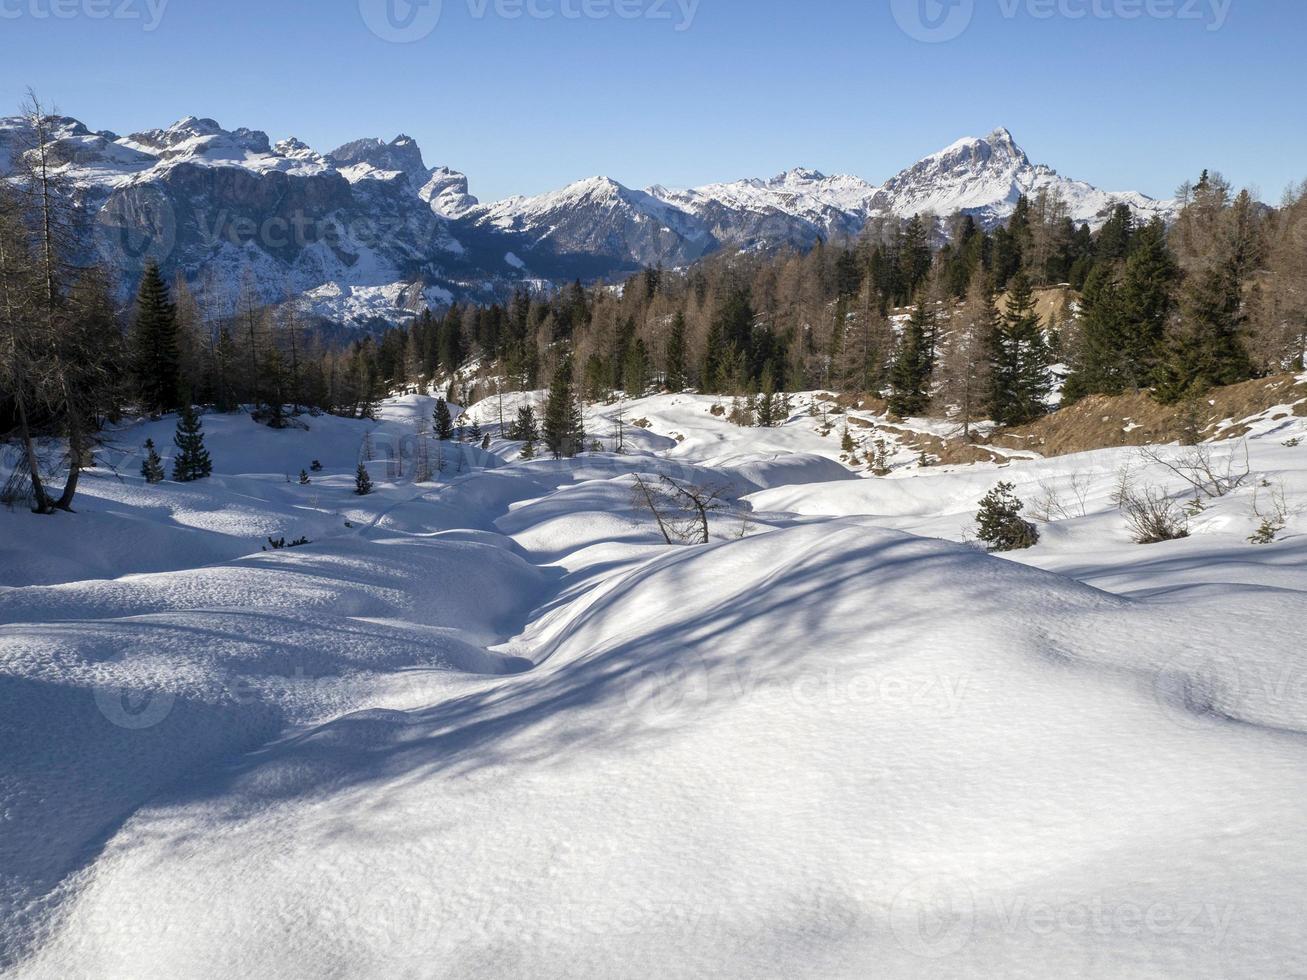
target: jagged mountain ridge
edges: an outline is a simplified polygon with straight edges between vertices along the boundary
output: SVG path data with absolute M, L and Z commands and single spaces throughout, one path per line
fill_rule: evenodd
M 1046 188 L 1063 196 L 1074 221 L 1099 225 L 1117 203 L 1126 203 L 1143 216 L 1171 217 L 1173 205 L 1135 192 L 1109 193 L 1031 162 L 1006 129 L 961 141 L 920 161 L 878 187 L 856 176 L 830 176 L 800 167 L 769 179 L 748 179 L 681 190 L 655 186 L 638 191 L 605 177 L 588 178 L 551 193 L 484 204 L 471 195 L 467 176 L 446 166 L 429 167 L 413 138 L 356 140 L 325 154 L 292 137 L 274 143 L 260 130 L 226 130 L 213 120 L 189 116 L 170 127 L 122 137 L 61 116 L 55 122 L 55 159 L 93 223 L 99 256 L 130 276 L 149 258 L 232 299 L 245 279 L 268 301 L 301 296 L 307 309 L 335 321 L 359 323 L 375 317 L 392 319 L 433 304 L 497 297 L 518 286 L 618 275 L 646 265 L 682 266 L 723 248 L 805 247 L 858 234 L 872 220 L 931 213 L 943 217 L 960 210 L 990 228 L 1008 218 L 1019 197 Z M 20 118 L 0 120 L 0 173 L 9 174 L 27 136 Z

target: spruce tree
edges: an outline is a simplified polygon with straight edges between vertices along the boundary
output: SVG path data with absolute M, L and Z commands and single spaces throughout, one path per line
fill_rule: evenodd
M 170 300 L 168 288 L 156 263 L 152 262 L 146 266 L 138 291 L 132 335 L 135 374 L 142 407 L 150 412 L 161 413 L 173 410 L 180 405 L 181 373 L 176 309 Z
M 549 391 L 543 428 L 543 437 L 547 447 L 556 459 L 575 456 L 583 449 L 585 435 L 580 406 L 574 389 L 572 361 L 568 357 L 560 365 L 555 375 Z
M 438 398 L 434 414 L 434 424 L 436 437 L 441 441 L 451 441 L 454 434 L 454 428 L 451 413 L 446 398 Z
M 769 428 L 774 427 L 784 420 L 778 417 L 778 406 L 771 368 L 769 364 L 763 371 L 759 394 L 756 401 L 756 413 L 757 423 L 760 427 Z
M 212 476 L 212 463 L 209 453 L 205 448 L 201 422 L 191 405 L 185 404 L 182 409 L 178 423 L 174 442 L 178 452 L 173 461 L 173 479 L 178 482 L 192 482 Z
M 468 429 L 468 437 L 467 441 L 471 443 L 478 444 L 482 441 L 482 431 L 478 420 L 474 419 Z
M 141 474 L 149 484 L 157 484 L 165 480 L 165 472 L 163 464 L 152 439 L 147 439 L 145 444 L 146 456 L 141 468 Z
M 299 475 L 299 483 L 303 486 L 311 485 L 311 479 L 307 471 L 302 468 Z
M 360 461 L 356 471 L 355 494 L 359 496 L 365 496 L 370 495 L 373 491 L 373 485 L 367 468 L 365 464 Z
M 516 440 L 531 442 L 538 440 L 539 436 L 539 428 L 534 409 L 529 405 L 524 405 L 519 408 L 516 422 L 513 427 L 511 437 Z
M 930 380 L 934 370 L 933 339 L 935 328 L 935 312 L 929 303 L 924 300 L 918 303 L 897 345 L 889 374 L 890 392 L 888 403 L 890 412 L 901 417 L 906 417 L 923 414 L 930 403 Z
M 1197 274 L 1188 286 L 1182 305 L 1181 321 L 1168 337 L 1157 379 L 1157 397 L 1166 404 L 1174 403 L 1215 386 L 1234 384 L 1252 376 L 1252 365 L 1241 337 L 1244 320 L 1242 291 L 1230 268 L 1217 266 Z
M 1030 282 L 1023 272 L 1013 278 L 1006 306 L 990 342 L 990 413 L 995 422 L 1009 426 L 1026 424 L 1047 412 L 1045 401 L 1050 388 L 1048 352 Z
M 687 373 L 686 324 L 684 313 L 678 312 L 674 318 L 666 350 L 667 367 L 666 376 L 666 388 L 672 393 L 681 393 L 688 385 Z
M 1028 549 L 1039 543 L 1039 534 L 1035 527 L 1020 516 L 1025 506 L 1014 494 L 1015 486 L 1007 482 L 1000 482 L 980 503 L 980 509 L 976 518 L 979 528 L 978 537 L 995 552 L 1006 552 Z
M 1155 376 L 1173 306 L 1172 290 L 1179 271 L 1165 243 L 1165 230 L 1159 222 L 1141 229 L 1132 239 L 1131 253 L 1125 263 L 1098 263 L 1084 285 L 1079 342 L 1072 356 L 1072 372 L 1064 391 L 1064 404 L 1092 393 L 1117 394 L 1150 386 Z

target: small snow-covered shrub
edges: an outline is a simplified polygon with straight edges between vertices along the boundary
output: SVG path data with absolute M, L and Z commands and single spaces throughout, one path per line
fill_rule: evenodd
M 1126 486 L 1117 494 L 1118 505 L 1131 531 L 1133 539 L 1137 544 L 1146 545 L 1190 537 L 1189 519 L 1185 509 L 1162 490 L 1151 486 L 1138 491 L 1132 486 Z
M 976 519 L 979 528 L 978 537 L 992 552 L 1008 552 L 1028 549 L 1039 543 L 1039 535 L 1035 526 L 1021 517 L 1025 505 L 1014 494 L 1015 487 L 1012 483 L 1001 482 L 982 499 Z
M 1255 495 L 1252 506 L 1254 517 L 1260 521 L 1257 531 L 1248 539 L 1250 543 L 1261 545 L 1273 544 L 1288 525 L 1290 514 L 1284 489 L 1264 480 L 1263 485 Z M 1262 489 L 1270 489 L 1269 495 L 1261 493 Z M 1269 502 L 1265 499 L 1269 496 Z
M 276 539 L 269 537 L 268 542 L 271 550 L 281 550 L 291 548 L 295 548 L 309 545 L 312 542 L 305 536 L 293 541 L 288 542 L 284 535 L 280 538 Z M 264 547 L 264 551 L 269 550 L 269 547 Z

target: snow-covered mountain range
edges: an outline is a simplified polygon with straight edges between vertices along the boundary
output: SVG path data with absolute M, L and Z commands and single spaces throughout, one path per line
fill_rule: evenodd
M 429 167 L 413 138 L 362 139 L 323 154 L 292 137 L 273 144 L 264 132 L 240 128 L 228 131 L 211 119 L 188 117 L 167 128 L 124 136 L 91 130 L 73 118 L 57 119 L 55 157 L 93 224 L 98 255 L 131 277 L 150 257 L 233 301 L 245 281 L 270 301 L 301 295 L 311 311 L 336 321 L 362 323 L 373 317 L 395 318 L 430 304 L 497 297 L 518 286 L 618 275 L 649 264 L 682 265 L 719 250 L 800 246 L 855 236 L 872 220 L 965 212 L 989 228 L 1008 218 L 1020 196 L 1046 189 L 1062 196 L 1074 221 L 1100 225 L 1116 203 L 1126 203 L 1144 217 L 1171 217 L 1175 205 L 1134 192 L 1109 193 L 1031 162 L 1006 129 L 960 141 L 906 169 L 878 187 L 856 176 L 830 176 L 800 167 L 770 179 L 748 179 L 690 189 L 631 189 L 607 177 L 592 177 L 547 194 L 483 204 L 471 195 L 467 176 L 446 166 Z M 21 118 L 0 119 L 0 174 L 10 174 L 30 137 Z

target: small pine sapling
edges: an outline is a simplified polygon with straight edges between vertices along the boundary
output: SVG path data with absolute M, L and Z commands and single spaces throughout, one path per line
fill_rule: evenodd
M 163 464 L 152 439 L 147 439 L 145 444 L 146 456 L 141 468 L 141 474 L 149 484 L 157 484 L 165 480 L 165 472 Z
M 367 467 L 361 462 L 356 470 L 355 494 L 359 496 L 365 496 L 370 495 L 373 491 L 373 485 Z
M 1034 525 L 1020 517 L 1024 504 L 1014 495 L 1015 485 L 1001 481 L 980 503 L 980 509 L 976 518 L 979 529 L 978 538 L 994 552 L 1008 552 L 1028 549 L 1039 543 L 1039 535 Z

